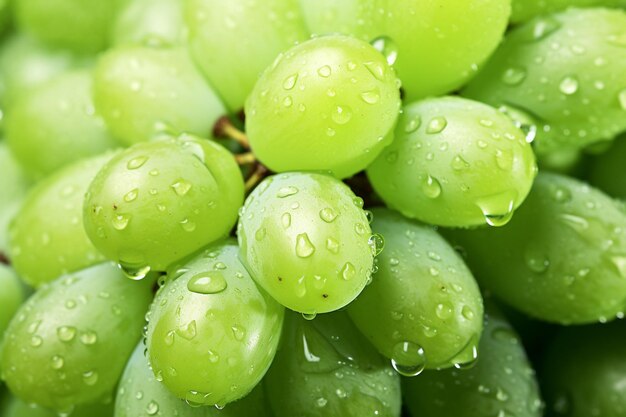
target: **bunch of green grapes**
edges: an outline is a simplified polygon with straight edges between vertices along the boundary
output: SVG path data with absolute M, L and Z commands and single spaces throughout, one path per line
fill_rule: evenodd
M 71 0 L 0 0 L 0 251 L 0 416 L 14 417 L 626 417 L 624 331 L 626 299 L 626 0 Z

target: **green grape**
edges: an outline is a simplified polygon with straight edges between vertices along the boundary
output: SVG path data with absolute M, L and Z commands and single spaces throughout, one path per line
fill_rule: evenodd
M 190 47 L 193 58 L 223 99 L 228 108 L 233 111 L 240 110 L 257 81 L 258 76 L 280 53 L 299 41 L 306 40 L 308 36 L 298 5 L 298 0 L 244 0 L 234 1 L 212 0 L 186 0 L 185 5 L 185 19 L 189 29 Z
M 497 106 L 506 105 L 504 109 L 513 110 L 512 118 L 525 115 L 536 128 L 535 150 L 541 155 L 568 148 L 580 149 L 587 145 L 604 140 L 610 140 L 620 132 L 626 130 L 626 81 L 623 76 L 623 64 L 626 60 L 626 39 L 623 34 L 626 23 L 626 12 L 621 10 L 597 9 L 571 9 L 563 13 L 537 18 L 511 31 L 484 69 L 462 93 L 467 96 Z
M 60 411 L 66 411 L 77 405 L 91 403 L 111 394 L 140 336 L 145 312 L 151 300 L 151 279 L 138 283 L 125 278 L 113 264 L 105 263 L 65 276 L 38 290 L 17 312 L 6 333 L 0 357 L 4 379 L 11 392 L 27 403 L 33 403 Z
M 384 356 L 392 359 L 392 364 L 398 372 L 407 376 L 415 376 L 425 369 L 442 368 L 461 365 L 475 360 L 476 347 L 482 330 L 483 313 L 482 298 L 474 278 L 460 257 L 444 239 L 433 229 L 414 223 L 387 209 L 375 209 L 373 213 L 374 221 L 371 227 L 385 238 L 385 249 L 377 258 L 378 269 L 372 282 L 348 308 L 348 312 L 354 323 Z
M 97 175 L 89 188 L 84 205 L 84 221 L 87 234 L 97 248 L 107 257 L 118 262 L 131 273 L 133 268 L 141 279 L 148 268 L 163 271 L 173 262 L 228 234 L 237 219 L 237 210 L 242 204 L 244 191 L 242 175 L 231 153 L 217 143 L 188 135 L 183 135 L 175 139 L 171 138 L 137 144 L 114 157 Z
M 240 214 L 238 233 L 242 259 L 256 282 L 278 301 L 290 309 L 310 315 L 334 311 L 350 303 L 362 290 L 370 279 L 374 254 L 380 248 L 376 248 L 376 236 L 372 235 L 366 214 L 362 209 L 363 200 L 355 196 L 345 184 L 329 176 L 313 173 L 285 173 L 266 178 L 248 197 Z
M 68 48 L 80 53 L 92 53 L 103 49 L 108 45 L 111 26 L 120 7 L 127 0 L 13 0 L 17 21 L 20 28 L 48 45 L 63 48 Z
M 609 7 L 626 7 L 626 0 L 512 0 L 512 6 L 511 23 L 520 23 L 525 22 L 535 17 L 567 9 L 571 7 L 596 7 L 600 6 Z
M 164 131 L 172 131 L 178 133 L 189 133 L 205 136 L 210 133 L 215 122 L 225 111 L 222 104 L 194 66 L 184 48 L 162 49 L 129 45 L 110 50 L 101 57 L 95 71 L 94 90 L 94 97 L 97 110 L 105 120 L 112 133 L 122 141 L 129 145 L 151 139 L 155 135 Z
M 18 277 L 10 267 L 0 263 L 0 342 L 2 341 L 4 333 L 8 326 L 11 319 L 22 303 L 24 299 L 25 294 Z
M 396 209 L 408 217 L 415 218 L 431 224 L 450 226 L 467 226 L 485 224 L 500 226 L 509 221 L 514 211 L 524 200 L 530 189 L 537 170 L 532 150 L 523 133 L 504 115 L 484 104 L 457 97 L 445 97 L 424 100 L 406 106 L 396 129 L 394 141 L 367 170 L 367 174 L 374 188 L 390 208 Z
M 23 34 L 16 34 L 5 41 L 0 52 L 0 94 L 2 103 L 6 110 L 19 98 L 26 95 L 33 89 L 65 71 L 82 63 L 80 59 L 76 58 L 68 51 L 48 49 L 33 39 Z
M 62 274 L 79 270 L 103 261 L 104 257 L 96 249 L 87 236 L 83 223 L 83 198 L 91 182 L 99 171 L 114 154 L 108 153 L 97 157 L 77 162 L 63 169 L 39 183 L 28 195 L 10 227 L 10 253 L 13 266 L 23 280 L 34 287 L 38 287 L 55 279 Z
M 91 95 L 92 81 L 91 71 L 85 69 L 67 72 L 36 88 L 28 95 L 17 101 L 7 114 L 5 125 L 7 141 L 13 152 L 27 173 L 36 178 L 41 178 L 74 161 L 99 154 L 116 146 L 116 142 L 107 131 L 103 121 L 95 112 Z
M 489 416 L 500 417 L 541 417 L 542 404 L 537 383 L 518 336 L 504 318 L 493 306 L 487 305 L 487 318 L 484 332 L 479 345 L 480 357 L 473 368 L 462 370 L 451 369 L 439 371 L 427 371 L 418 377 L 403 380 L 403 396 L 412 416 L 445 417 L 457 416 L 470 417 L 485 417 Z
M 626 362 L 623 352 L 623 347 L 626 342 L 625 323 L 615 322 L 610 324 L 568 328 L 562 328 L 550 343 L 542 359 L 543 364 L 540 379 L 546 398 L 548 416 L 559 416 L 578 417 L 601 416 L 622 417 L 626 416 L 626 400 L 623 383 L 626 376 Z
M 4 411 L 0 406 L 0 411 L 3 411 L 2 417 L 59 417 L 59 413 L 33 404 L 29 405 L 17 398 L 11 396 L 4 407 Z M 113 413 L 112 404 L 93 404 L 91 405 L 78 406 L 70 414 L 71 417 L 111 417 Z
M 127 365 L 119 385 L 115 406 L 115 417 L 135 417 L 147 415 L 158 417 L 269 417 L 264 393 L 260 384 L 247 396 L 239 401 L 230 404 L 222 410 L 212 407 L 191 407 L 182 400 L 176 397 L 161 383 L 157 381 L 144 354 L 144 346 L 140 342 Z
M 410 101 L 433 95 L 440 95 L 453 91 L 467 82 L 496 48 L 501 40 L 508 22 L 512 0 L 483 0 L 478 2 L 463 0 L 432 1 L 414 0 L 342 0 L 340 5 L 327 5 L 328 1 L 301 0 L 304 5 L 305 15 L 311 31 L 318 34 L 338 32 L 346 33 L 373 43 L 386 56 L 389 63 L 393 65 L 402 81 L 407 97 Z M 480 37 L 476 33 L 476 22 L 480 22 Z
M 507 303 L 531 316 L 547 321 L 565 324 L 576 324 L 607 320 L 623 314 L 626 297 L 626 214 L 622 206 L 604 194 L 579 181 L 556 174 L 542 173 L 538 177 L 530 194 L 511 222 L 503 228 L 448 232 L 455 242 L 463 247 L 467 255 L 466 259 L 480 284 Z
M 295 170 L 312 170 L 329 171 L 338 178 L 344 178 L 352 175 L 368 166 L 392 139 L 391 133 L 395 125 L 400 107 L 400 99 L 397 81 L 394 71 L 389 67 L 380 53 L 363 41 L 343 36 L 329 36 L 310 40 L 291 49 L 277 59 L 273 65 L 264 72 L 246 103 L 246 129 L 254 154 L 272 170 L 280 172 Z
M 29 180 L 9 149 L 5 142 L 0 142 L 0 252 L 6 252 L 8 248 L 8 231 L 10 222 L 19 209 L 30 185 Z
M 238 257 L 238 246 L 233 238 L 210 247 L 190 260 L 173 266 L 168 272 L 168 280 L 160 290 L 150 311 L 147 338 L 147 344 L 152 368 L 158 379 L 177 396 L 191 403 L 214 405 L 221 407 L 245 396 L 257 385 L 269 367 L 276 351 L 282 326 L 284 309 L 268 295 L 257 287 Z
M 113 44 L 117 45 L 129 43 L 134 43 L 156 45 L 179 45 L 186 39 L 186 29 L 183 19 L 183 2 L 179 0 L 131 0 L 128 4 L 120 13 L 115 22 L 113 34 Z
M 624 165 L 624 161 L 626 156 L 626 134 L 614 142 L 611 148 L 602 154 L 593 158 L 588 169 L 588 175 L 590 183 L 613 197 L 626 200 L 626 173 Z
M 384 417 L 400 417 L 400 378 L 354 326 L 344 312 L 319 316 L 310 322 L 293 313 L 287 314 L 280 348 L 264 382 L 265 388 L 275 417 L 323 417 L 330 416 L 353 417 L 375 416 Z

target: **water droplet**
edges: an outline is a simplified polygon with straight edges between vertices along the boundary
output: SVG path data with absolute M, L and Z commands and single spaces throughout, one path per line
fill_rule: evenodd
M 85 331 L 87 332 L 83 332 L 80 336 L 80 341 L 85 345 L 94 345 L 97 341 L 97 335 L 95 332 L 91 331 Z
M 346 106 L 336 106 L 334 111 L 332 114 L 332 118 L 335 123 L 341 125 L 345 124 L 349 122 L 352 116 L 352 112 L 350 108 Z
M 118 266 L 122 271 L 126 277 L 132 280 L 136 281 L 141 280 L 146 277 L 146 275 L 151 271 L 151 267 L 146 265 L 144 266 L 137 266 L 137 267 L 124 264 L 120 263 Z
M 429 175 L 428 174 L 422 183 L 422 191 L 428 198 L 433 199 L 439 197 L 442 191 L 441 185 L 437 179 Z
M 144 165 L 145 163 L 149 158 L 145 156 L 139 156 L 128 161 L 127 165 L 127 169 L 132 170 L 137 169 Z
M 175 331 L 171 330 L 172 331 L 167 332 L 165 338 L 164 337 L 164 342 L 166 346 L 171 346 L 174 344 L 175 340 Z
M 380 94 L 377 88 L 373 90 L 362 92 L 361 95 L 360 95 L 363 101 L 368 104 L 376 104 L 380 99 Z
M 571 201 L 572 195 L 569 189 L 562 187 L 559 186 L 554 189 L 553 196 L 554 200 L 559 203 L 566 203 L 570 201 Z
M 462 308 L 461 313 L 464 318 L 468 320 L 472 320 L 474 317 L 474 313 L 473 311 L 469 306 L 465 305 Z
M 192 184 L 187 181 L 183 179 L 179 179 L 174 183 L 170 186 L 173 188 L 177 195 L 182 196 L 186 195 L 192 187 Z
M 367 62 L 363 64 L 366 68 L 374 77 L 375 78 L 380 81 L 384 80 L 385 70 L 385 68 L 378 62 Z
M 187 284 L 187 289 L 192 292 L 200 294 L 215 294 L 224 291 L 227 287 L 227 283 L 221 271 L 205 271 L 197 274 L 190 278 Z
M 390 65 L 394 65 L 397 59 L 398 54 L 398 50 L 397 46 L 392 39 L 386 36 L 381 36 L 374 39 L 371 43 L 374 48 L 383 54 L 389 66 Z
M 57 329 L 57 338 L 63 342 L 69 342 L 74 339 L 74 338 L 76 334 L 76 328 L 71 326 L 62 326 L 58 328 Z
M 348 281 L 354 278 L 356 274 L 356 270 L 353 264 L 349 262 L 347 262 L 344 266 L 341 271 L 341 275 L 344 280 Z
M 326 78 L 330 76 L 332 71 L 331 70 L 330 66 L 326 65 L 324 65 L 317 70 L 317 72 L 319 75 L 320 76 Z
M 478 357 L 478 336 L 474 335 L 470 339 L 464 348 L 458 353 L 455 356 L 451 361 L 451 362 L 456 369 L 469 369 L 473 367 L 477 363 Z
M 437 117 L 432 118 L 429 122 L 426 128 L 426 133 L 431 134 L 436 134 L 441 132 L 446 128 L 447 124 L 447 120 L 445 117 L 441 116 L 437 116 Z
M 519 67 L 510 67 L 504 71 L 501 78 L 502 82 L 506 84 L 511 86 L 518 85 L 523 82 L 526 77 L 526 69 Z
M 217 363 L 219 360 L 219 355 L 213 351 L 212 350 L 208 350 L 208 357 L 210 362 L 213 363 Z
M 559 85 L 559 89 L 563 94 L 570 95 L 575 94 L 578 90 L 579 84 L 577 79 L 573 76 L 566 76 L 561 82 Z
M 407 341 L 396 344 L 392 349 L 392 355 L 391 363 L 396 372 L 402 376 L 411 377 L 419 375 L 425 368 L 426 359 L 424 349 L 419 344 Z
M 503 226 L 509 222 L 512 217 L 514 205 L 517 198 L 517 192 L 513 190 L 509 190 L 504 192 L 478 199 L 476 203 L 478 207 L 482 212 L 486 222 L 488 225 L 498 227 Z
M 470 164 L 460 155 L 455 155 L 453 159 L 452 158 L 451 166 L 454 170 L 459 171 L 466 169 L 470 167 Z
M 175 332 L 176 332 L 176 334 L 184 339 L 188 340 L 192 340 L 196 335 L 196 321 L 192 319 L 186 326 L 177 328 Z
M 377 233 L 376 233 L 369 237 L 368 243 L 374 256 L 378 256 L 383 250 L 385 245 L 385 241 L 382 235 Z
M 310 256 L 315 252 L 315 248 L 311 242 L 309 238 L 307 233 L 302 233 L 297 236 L 296 241 L 296 255 L 302 258 L 306 258 Z
M 138 189 L 135 188 L 127 193 L 124 197 L 124 200 L 127 202 L 131 202 L 135 200 L 137 198 L 138 194 Z
M 293 100 L 291 96 L 286 96 L 283 100 L 283 106 L 286 107 L 291 107 L 293 104 Z
M 43 344 L 43 340 L 40 336 L 36 335 L 34 336 L 32 336 L 30 342 L 31 346 L 36 347 L 38 347 L 42 345 Z
M 94 371 L 88 371 L 84 373 L 83 374 L 83 381 L 86 385 L 90 386 L 94 386 L 98 381 L 98 373 Z
M 64 365 L 64 361 L 63 357 L 58 355 L 54 355 L 51 359 L 51 367 L 56 370 L 58 370 L 62 369 Z
M 180 223 L 180 224 L 184 231 L 191 232 L 195 231 L 196 227 L 196 223 L 191 221 L 188 219 L 183 219 Z
M 336 211 L 330 207 L 326 207 L 319 212 L 319 215 L 322 220 L 327 223 L 331 223 L 336 219 L 338 215 Z
M 339 251 L 339 242 L 335 239 L 331 237 L 329 237 L 326 242 L 326 248 L 332 253 L 337 254 Z
M 255 239 L 258 241 L 262 241 L 265 237 L 267 233 L 266 230 L 266 228 L 262 227 L 258 229 L 255 234 Z
M 318 397 L 315 402 L 317 407 L 322 408 L 326 406 L 328 402 L 328 400 L 327 399 L 323 397 Z
M 302 317 L 306 320 L 310 321 L 315 319 L 317 315 L 318 314 L 314 312 L 312 313 L 302 313 Z
M 495 160 L 496 158 L 496 163 L 499 168 L 504 171 L 509 171 L 513 168 L 514 157 L 512 152 L 507 150 L 505 151 L 496 148 Z
M 536 273 L 541 273 L 545 272 L 548 268 L 550 264 L 549 260 L 546 255 L 537 250 L 533 248 L 529 248 L 525 253 L 525 261 L 528 268 L 532 271 Z
M 298 74 L 293 74 L 286 78 L 283 83 L 283 87 L 285 90 L 289 90 L 293 89 L 296 84 L 298 78 Z
M 236 326 L 232 326 L 231 329 L 232 332 L 234 337 L 237 341 L 241 341 L 244 339 L 245 335 L 245 331 L 242 327 Z
M 283 198 L 297 194 L 299 192 L 298 188 L 291 186 L 287 186 L 285 187 L 281 187 L 278 192 L 276 196 L 279 198 Z
M 538 41 L 546 37 L 556 31 L 560 27 L 560 23 L 555 19 L 551 17 L 545 17 L 547 18 L 542 18 L 536 21 L 532 28 L 531 38 L 530 40 Z
M 362 235 L 366 233 L 366 229 L 364 225 L 361 223 L 356 223 L 355 226 L 355 231 L 358 235 Z
M 151 416 L 157 414 L 159 410 L 159 407 L 158 405 L 155 401 L 151 401 L 147 404 L 146 409 L 146 413 Z
M 452 306 L 446 303 L 439 303 L 436 307 L 436 316 L 443 320 L 447 319 L 451 317 L 453 313 L 453 310 Z
M 130 219 L 130 215 L 126 214 L 117 214 L 119 215 L 115 215 L 111 221 L 111 223 L 115 229 L 120 231 L 124 230 L 128 226 Z
M 291 226 L 291 217 L 290 213 L 284 212 L 281 217 L 281 222 L 283 226 L 285 229 Z
M 418 115 L 415 116 L 410 118 L 406 121 L 405 127 L 404 129 L 406 133 L 410 133 L 414 132 L 420 127 L 421 123 L 421 117 Z

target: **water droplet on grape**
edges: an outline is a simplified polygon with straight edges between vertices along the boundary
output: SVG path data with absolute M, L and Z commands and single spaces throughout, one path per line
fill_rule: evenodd
M 215 294 L 224 291 L 227 287 L 227 283 L 223 275 L 220 271 L 207 271 L 205 272 L 201 272 L 193 276 L 187 283 L 187 289 L 192 292 L 200 294 Z
M 293 89 L 296 84 L 298 78 L 298 74 L 293 74 L 286 78 L 283 83 L 283 87 L 285 90 L 289 90 Z
M 186 195 L 192 187 L 191 183 L 183 179 L 179 179 L 174 183 L 170 186 L 173 188 L 177 195 L 182 196 Z
M 559 85 L 559 89 L 562 93 L 567 95 L 571 95 L 575 94 L 578 90 L 579 84 L 577 78 L 573 76 L 566 76 L 561 82 Z
M 398 56 L 398 50 L 397 46 L 393 40 L 386 36 L 381 36 L 374 39 L 371 43 L 374 48 L 383 54 L 387 62 L 390 66 L 395 64 Z
M 298 257 L 305 258 L 310 257 L 315 252 L 315 248 L 311 242 L 309 238 L 307 233 L 302 233 L 297 236 L 296 241 L 296 254 Z
M 332 118 L 335 123 L 341 125 L 345 124 L 349 122 L 352 116 L 352 112 L 350 108 L 346 106 L 336 106 L 334 111 L 332 114 Z
M 426 358 L 424 350 L 419 344 L 407 341 L 396 344 L 392 349 L 392 355 L 391 364 L 395 371 L 399 374 L 406 377 L 413 377 L 418 375 L 425 369 Z
M 139 156 L 128 161 L 127 165 L 127 169 L 132 170 L 137 169 L 144 165 L 149 158 L 145 156 Z
M 442 191 L 441 185 L 437 179 L 429 175 L 428 174 L 422 183 L 422 191 L 428 198 L 433 199 L 439 197 Z
M 376 104 L 380 99 L 380 94 L 377 89 L 373 89 L 375 90 L 366 91 L 362 93 L 360 95 L 363 101 L 368 104 Z
M 356 274 L 356 270 L 353 264 L 349 262 L 347 262 L 344 266 L 341 271 L 341 275 L 344 280 L 348 281 L 354 278 Z
M 502 75 L 501 79 L 503 83 L 512 86 L 517 85 L 523 82 L 526 77 L 526 69 L 519 67 L 511 67 L 506 69 Z
M 318 75 L 324 78 L 326 78 L 330 76 L 332 71 L 331 70 L 330 66 L 326 65 L 324 65 L 317 70 Z
M 74 339 L 74 338 L 76 334 L 76 328 L 71 326 L 60 326 L 57 330 L 57 336 L 61 342 L 69 342 Z
M 281 187 L 278 192 L 277 195 L 278 198 L 283 198 L 291 196 L 296 194 L 299 192 L 298 188 L 297 188 L 293 186 L 288 186 L 284 187 Z
M 426 129 L 426 133 L 431 134 L 436 134 L 442 132 L 447 126 L 447 120 L 445 117 L 441 116 L 437 116 L 437 117 L 432 118 L 429 122 Z

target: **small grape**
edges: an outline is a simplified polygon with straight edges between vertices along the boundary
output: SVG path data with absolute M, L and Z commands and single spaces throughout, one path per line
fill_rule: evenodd
M 313 173 L 284 173 L 266 178 L 248 197 L 240 214 L 238 233 L 242 259 L 256 282 L 280 303 L 293 310 L 308 314 L 323 313 L 336 310 L 350 303 L 362 290 L 370 278 L 375 251 L 372 247 L 372 233 L 360 199 L 343 183 L 329 176 Z
M 146 267 L 163 271 L 173 262 L 226 235 L 236 221 L 238 208 L 243 202 L 243 180 L 239 169 L 232 155 L 225 148 L 214 142 L 189 135 L 136 144 L 117 155 L 99 172 L 90 186 L 84 204 L 84 220 L 87 233 L 94 244 L 105 256 L 119 263 L 132 274 L 134 269 L 140 279 Z
M 166 387 L 177 396 L 192 404 L 215 405 L 222 407 L 247 395 L 260 381 L 269 367 L 276 351 L 283 322 L 284 309 L 268 295 L 257 287 L 238 257 L 238 246 L 233 238 L 209 247 L 191 259 L 174 266 L 168 271 L 168 279 L 157 295 L 150 311 L 147 335 L 147 346 L 152 368 Z
M 396 209 L 408 217 L 415 218 L 433 224 L 449 226 L 468 226 L 486 224 L 500 227 L 511 218 L 515 209 L 523 202 L 530 189 L 537 170 L 533 152 L 523 133 L 505 116 L 494 109 L 481 103 L 456 97 L 444 97 L 425 100 L 408 105 L 398 123 L 393 144 L 384 150 L 374 163 L 367 169 L 367 174 L 374 188 L 390 208 Z

